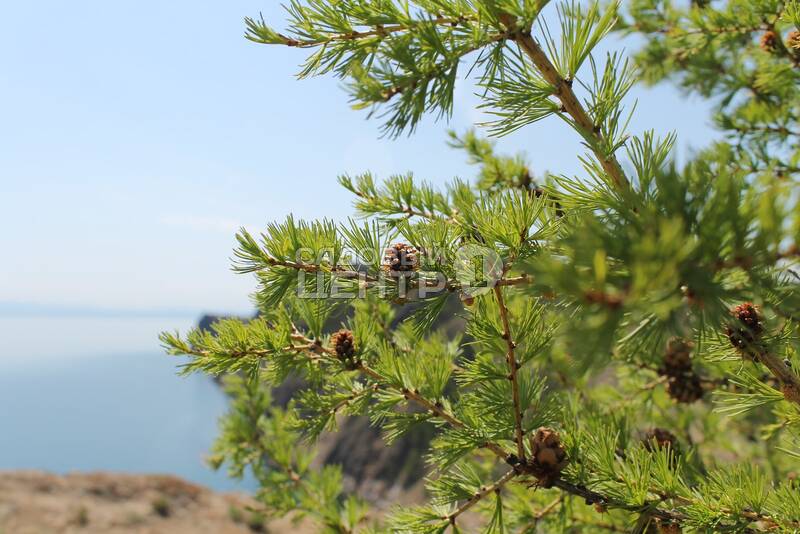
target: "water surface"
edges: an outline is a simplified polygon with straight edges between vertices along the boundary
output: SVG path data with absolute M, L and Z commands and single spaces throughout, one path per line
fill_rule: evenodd
M 194 318 L 0 317 L 0 469 L 37 469 L 58 472 L 103 470 L 125 472 L 174 474 L 219 490 L 245 489 L 252 484 L 231 482 L 223 473 L 214 473 L 203 462 L 217 431 L 217 420 L 226 411 L 226 399 L 216 384 L 205 376 L 177 377 L 178 358 L 165 356 L 157 341 L 159 330 L 186 329 L 195 323 Z

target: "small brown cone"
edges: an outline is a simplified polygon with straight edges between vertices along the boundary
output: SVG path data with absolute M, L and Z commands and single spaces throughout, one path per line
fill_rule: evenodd
M 333 335 L 331 339 L 337 358 L 344 364 L 347 369 L 354 369 L 358 367 L 358 363 L 355 357 L 356 352 L 354 336 L 350 330 L 343 329 Z
M 760 39 L 760 47 L 764 50 L 768 52 L 774 52 L 778 47 L 778 36 L 775 31 L 768 30 L 763 33 Z
M 682 530 L 679 523 L 674 522 L 658 521 L 658 530 L 659 534 L 681 534 Z
M 702 399 L 704 392 L 701 381 L 699 376 L 693 373 L 688 373 L 680 376 L 670 377 L 666 389 L 668 394 L 678 403 L 690 404 Z
M 668 447 L 674 452 L 678 452 L 680 446 L 677 438 L 674 434 L 667 430 L 662 428 L 654 428 L 647 432 L 643 440 L 643 443 L 646 449 L 650 451 L 657 449 L 664 449 Z
M 419 268 L 419 252 L 413 246 L 402 243 L 397 243 L 385 249 L 382 264 L 383 270 L 390 274 L 397 274 L 413 272 Z
M 528 467 L 533 474 L 538 478 L 541 486 L 550 487 L 568 462 L 566 450 L 562 444 L 558 433 L 552 429 L 545 427 L 540 427 L 530 438 L 531 458 Z
M 791 50 L 796 52 L 800 52 L 800 31 L 794 30 L 788 34 L 786 42 L 786 46 Z
M 756 335 L 763 333 L 763 325 L 761 321 L 760 312 L 759 308 L 751 302 L 747 302 L 740 304 L 731 309 L 731 313 L 739 322 Z
M 661 428 L 653 428 L 645 434 L 642 442 L 647 451 L 651 452 L 668 450 L 668 457 L 670 466 L 675 467 L 681 453 L 680 444 L 676 436 L 668 430 Z
M 764 328 L 758 307 L 749 302 L 745 302 L 734 307 L 730 310 L 731 314 L 734 319 L 734 324 L 728 325 L 725 331 L 730 342 L 733 347 L 742 351 L 750 348 L 760 340 L 764 332 Z
M 676 376 L 691 371 L 692 366 L 691 357 L 694 346 L 692 342 L 680 337 L 673 337 L 668 341 L 666 350 L 664 356 L 664 363 L 663 374 L 670 376 Z

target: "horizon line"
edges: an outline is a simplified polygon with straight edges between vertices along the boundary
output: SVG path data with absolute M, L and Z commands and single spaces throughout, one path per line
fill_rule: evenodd
M 235 311 L 212 311 L 208 309 L 190 308 L 107 308 L 101 307 L 52 304 L 46 304 L 27 302 L 0 301 L 0 317 L 10 318 L 19 317 L 82 317 L 105 318 L 152 318 L 175 317 L 199 319 L 207 315 L 232 316 L 241 316 L 251 314 L 252 310 L 247 313 L 243 313 L 239 310 Z

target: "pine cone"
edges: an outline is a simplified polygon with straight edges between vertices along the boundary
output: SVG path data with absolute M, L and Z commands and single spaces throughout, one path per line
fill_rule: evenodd
M 647 432 L 643 440 L 643 445 L 648 451 L 652 451 L 656 449 L 664 449 L 668 447 L 672 452 L 677 453 L 680 446 L 677 437 L 668 430 L 660 428 L 654 428 Z
M 773 52 L 777 50 L 778 44 L 778 36 L 774 31 L 768 30 L 761 35 L 760 42 L 760 47 L 764 50 L 768 52 Z
M 758 308 L 750 302 L 746 302 L 731 309 L 731 314 L 736 320 L 736 324 L 727 326 L 726 331 L 727 336 L 734 347 L 738 349 L 745 349 L 757 342 L 762 336 L 764 329 L 763 324 L 760 317 Z
M 548 427 L 540 427 L 530 438 L 531 458 L 527 467 L 539 480 L 541 487 L 550 487 L 568 462 L 566 451 L 561 442 L 558 433 Z
M 413 246 L 402 243 L 397 243 L 385 250 L 382 265 L 384 270 L 390 273 L 403 273 L 415 271 L 419 268 L 419 252 Z
M 682 530 L 679 523 L 674 522 L 658 521 L 658 530 L 659 534 L 681 534 Z
M 735 318 L 756 335 L 760 335 L 763 331 L 763 325 L 760 319 L 758 307 L 748 301 L 744 303 L 736 306 L 731 311 L 731 312 Z
M 676 401 L 680 403 L 691 404 L 701 399 L 705 393 L 699 376 L 693 373 L 687 373 L 679 376 L 670 377 L 666 389 L 668 394 Z
M 791 50 L 796 51 L 800 51 L 800 31 L 794 30 L 788 34 L 786 42 L 787 47 Z
M 338 359 L 344 364 L 347 369 L 352 370 L 356 369 L 358 367 L 358 363 L 355 358 L 355 354 L 356 354 L 354 337 L 351 331 L 343 329 L 333 335 L 331 339 L 332 343 Z
M 661 373 L 668 376 L 678 376 L 692 371 L 691 357 L 694 344 L 685 339 L 678 337 L 673 337 L 668 341 L 666 351 L 664 355 L 664 366 L 661 370 Z

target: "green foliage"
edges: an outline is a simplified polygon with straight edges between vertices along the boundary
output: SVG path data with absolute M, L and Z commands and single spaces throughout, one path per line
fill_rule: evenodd
M 187 357 L 182 370 L 224 375 L 232 403 L 210 462 L 240 478 L 249 470 L 260 484 L 259 499 L 269 514 L 309 517 L 325 532 L 457 532 L 479 523 L 485 532 L 675 532 L 800 531 L 800 490 L 787 476 L 800 465 L 800 309 L 798 171 L 800 32 L 800 3 L 771 0 L 692 1 L 641 0 L 619 3 L 525 0 L 294 0 L 287 6 L 289 30 L 279 33 L 262 20 L 247 19 L 248 40 L 309 50 L 300 77 L 331 73 L 347 82 L 355 108 L 369 108 L 391 136 L 412 131 L 425 115 L 448 116 L 464 61 L 481 90 L 481 108 L 492 117 L 488 132 L 501 136 L 556 116 L 573 129 L 586 148 L 579 176 L 533 172 L 524 156 L 503 156 L 475 131 L 450 135 L 450 143 L 480 169 L 474 185 L 459 179 L 440 191 L 408 174 L 378 180 L 370 173 L 339 178 L 352 195 L 358 220 L 275 223 L 256 236 L 242 229 L 234 255 L 236 271 L 257 277 L 258 319 L 218 322 L 211 331 L 161 335 L 168 352 Z M 339 467 L 313 465 L 313 442 L 351 416 L 367 416 L 389 444 L 418 426 L 435 434 L 427 451 L 429 503 L 368 516 L 365 503 L 344 492 Z M 710 143 L 681 166 L 671 158 L 679 132 L 630 136 L 626 127 L 633 109 L 626 97 L 635 82 L 655 83 L 666 79 L 715 102 L 714 120 L 726 141 Z M 641 36 L 634 64 L 616 52 L 597 58 L 596 44 L 613 29 Z M 274 407 L 268 391 L 292 376 L 306 385 L 284 410 Z M 447 337 L 435 327 L 443 314 L 463 322 L 464 335 Z M 755 318 L 730 309 L 745 302 L 756 302 Z M 556 18 L 556 36 L 545 22 Z

